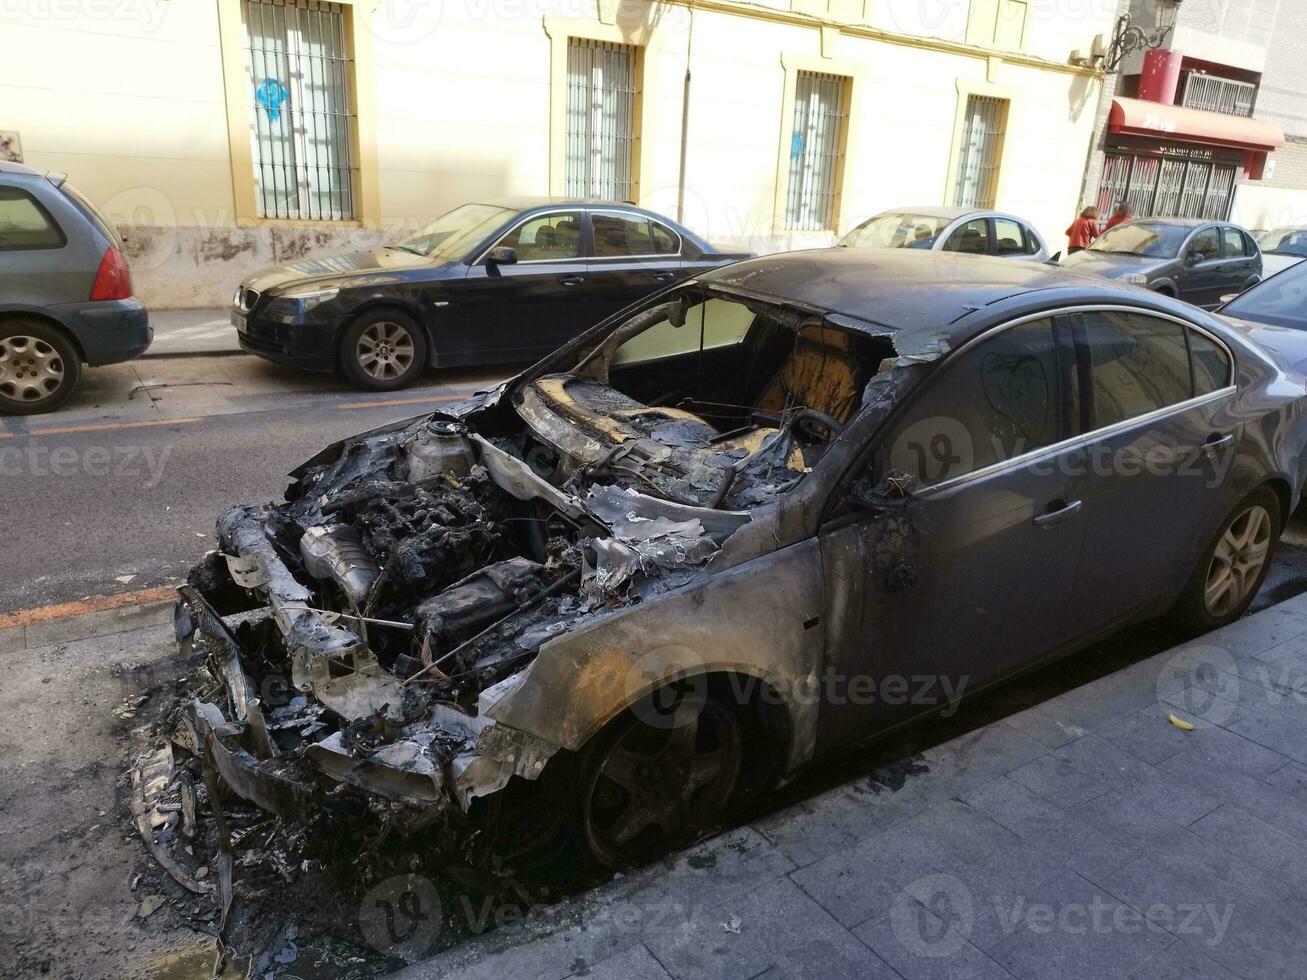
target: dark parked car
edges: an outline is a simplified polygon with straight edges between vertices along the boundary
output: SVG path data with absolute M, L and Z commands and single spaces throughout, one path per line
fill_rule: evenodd
M 1171 611 L 1190 628 L 1212 629 L 1237 619 L 1256 593 L 1305 481 L 1307 335 L 1268 354 L 1251 331 L 1173 300 L 1045 266 L 918 251 L 829 249 L 768 256 L 704 274 L 606 321 L 511 380 L 462 404 L 330 445 L 296 471 L 284 504 L 233 508 L 218 519 L 219 545 L 182 588 L 178 637 L 206 655 L 218 694 L 182 709 L 180 744 L 201 747 L 233 792 L 280 815 L 309 819 L 322 807 L 390 815 L 395 826 L 517 827 L 535 847 L 564 825 L 607 865 L 636 863 L 715 824 L 732 798 L 763 791 L 811 761 L 1087 644 L 1139 619 Z M 294 699 L 259 700 L 292 676 Z M 229 622 L 220 617 L 260 609 L 266 618 Z
M 1007 213 L 959 207 L 912 207 L 883 212 L 868 219 L 847 233 L 839 242 L 840 246 L 856 248 L 909 248 L 966 253 L 1041 262 L 1049 258 L 1047 246 L 1028 220 Z
M 132 297 L 131 279 L 117 228 L 61 175 L 49 175 L 19 164 L 0 162 L 0 413 L 33 414 L 54 410 L 69 397 L 79 380 L 82 363 L 97 367 L 138 357 L 149 345 L 153 336 L 145 307 Z
M 520 199 L 467 204 L 450 211 L 409 239 L 375 251 L 313 259 L 264 270 L 245 280 L 235 294 L 232 316 L 243 349 L 267 358 L 313 370 L 341 370 L 357 387 L 389 391 L 409 384 L 426 368 L 533 361 L 621 308 L 676 281 L 748 256 L 719 251 L 671 220 L 630 205 L 565 199 Z
M 1227 302 L 1219 311 L 1221 315 L 1252 322 L 1307 332 L 1307 262 L 1301 262 L 1274 275 Z
M 1250 234 L 1236 225 L 1198 219 L 1152 218 L 1126 222 L 1108 230 L 1083 251 L 1064 258 L 1064 267 L 1144 287 L 1210 310 L 1220 305 L 1225 295 L 1242 291 L 1262 279 L 1262 259 L 1257 244 Z

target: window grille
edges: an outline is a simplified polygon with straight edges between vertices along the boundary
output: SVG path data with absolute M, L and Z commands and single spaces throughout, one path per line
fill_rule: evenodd
M 1187 107 L 1243 117 L 1252 117 L 1257 86 L 1251 83 L 1193 72 L 1189 72 L 1186 77 L 1182 99 L 1182 104 Z
M 342 4 L 312 0 L 243 0 L 247 79 L 253 121 L 251 136 L 257 211 L 260 217 L 305 220 L 349 220 L 356 217 L 355 196 L 356 167 L 353 157 L 353 119 L 350 97 L 352 61 L 347 52 L 345 14 Z
M 635 145 L 636 51 L 635 46 L 573 38 L 568 44 L 565 169 L 565 192 L 568 196 L 627 201 L 633 198 Z
M 800 71 L 796 76 L 794 111 L 785 215 L 785 227 L 795 230 L 833 230 L 836 222 L 835 205 L 838 193 L 838 178 L 842 162 L 847 119 L 848 79 L 837 75 Z
M 970 95 L 966 106 L 953 202 L 956 206 L 986 209 L 993 207 L 1001 147 L 1007 107 L 1006 100 L 985 96 Z

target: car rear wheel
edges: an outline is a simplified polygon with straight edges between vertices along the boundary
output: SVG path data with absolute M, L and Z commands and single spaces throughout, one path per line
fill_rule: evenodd
M 694 694 L 677 697 L 669 710 L 654 709 L 646 702 L 623 717 L 586 747 L 579 760 L 573 798 L 577 834 L 596 860 L 608 868 L 619 869 L 635 866 L 691 841 L 720 820 L 739 777 L 743 755 L 742 729 L 734 709 L 717 699 Z
M 0 324 L 0 414 L 36 414 L 52 411 L 67 400 L 77 385 L 80 375 L 80 358 L 70 342 L 58 330 L 37 321 L 12 320 Z
M 1205 631 L 1221 627 L 1238 619 L 1248 608 L 1269 571 L 1282 526 L 1279 499 L 1269 487 L 1262 487 L 1246 498 L 1227 517 L 1214 539 L 1205 551 L 1176 608 L 1177 617 L 1183 625 L 1196 631 Z
M 409 386 L 427 366 L 427 343 L 425 333 L 418 324 L 405 314 L 388 310 L 379 310 L 359 318 L 346 329 L 342 338 L 340 352 L 341 369 L 355 386 L 366 390 L 389 391 Z

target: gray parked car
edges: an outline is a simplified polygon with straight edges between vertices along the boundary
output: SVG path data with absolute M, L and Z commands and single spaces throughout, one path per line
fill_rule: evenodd
M 1263 275 L 1267 277 L 1274 275 L 1307 259 L 1307 226 L 1278 228 L 1258 234 L 1256 238 L 1263 257 Z
M 1045 266 L 925 252 L 835 249 L 773 255 L 706 272 L 614 315 L 518 376 L 463 403 L 332 444 L 298 469 L 283 504 L 233 507 L 218 520 L 219 545 L 180 591 L 178 637 L 207 659 L 209 701 L 179 708 L 181 766 L 207 757 L 231 791 L 275 813 L 300 820 L 346 805 L 410 827 L 518 827 L 534 847 L 564 826 L 605 865 L 632 865 L 713 825 L 733 798 L 766 790 L 811 761 L 1091 643 L 1131 622 L 1171 611 L 1187 628 L 1213 629 L 1240 617 L 1259 587 L 1305 479 L 1307 335 L 1239 326 L 1162 296 Z
M 851 230 L 838 242 L 840 246 L 854 248 L 905 248 L 964 253 L 1033 261 L 1045 261 L 1050 257 L 1045 243 L 1029 221 L 1007 213 L 958 207 L 931 207 L 927 206 L 891 210 L 873 216 Z
M 0 162 L 0 413 L 34 414 L 53 410 L 67 399 L 79 381 L 81 364 L 103 365 L 131 359 L 146 350 L 153 336 L 145 307 L 133 297 L 130 275 L 117 229 L 62 176 L 48 175 L 19 164 Z
M 1066 268 L 1144 287 L 1207 309 L 1216 309 L 1227 295 L 1240 292 L 1261 280 L 1263 270 L 1261 252 L 1251 234 L 1236 225 L 1200 219 L 1149 218 L 1125 222 L 1105 232 L 1086 249 L 1066 257 L 1062 263 Z

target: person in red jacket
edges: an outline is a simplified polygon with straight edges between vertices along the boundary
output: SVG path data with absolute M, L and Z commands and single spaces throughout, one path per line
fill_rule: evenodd
M 1118 204 L 1113 213 L 1106 223 L 1104 231 L 1109 230 L 1120 224 L 1133 219 L 1134 215 L 1132 206 L 1126 202 L 1122 202 Z
M 1073 254 L 1086 248 L 1100 235 L 1098 220 L 1100 213 L 1096 207 L 1090 206 L 1083 209 L 1079 216 L 1066 231 L 1069 243 L 1068 254 Z

